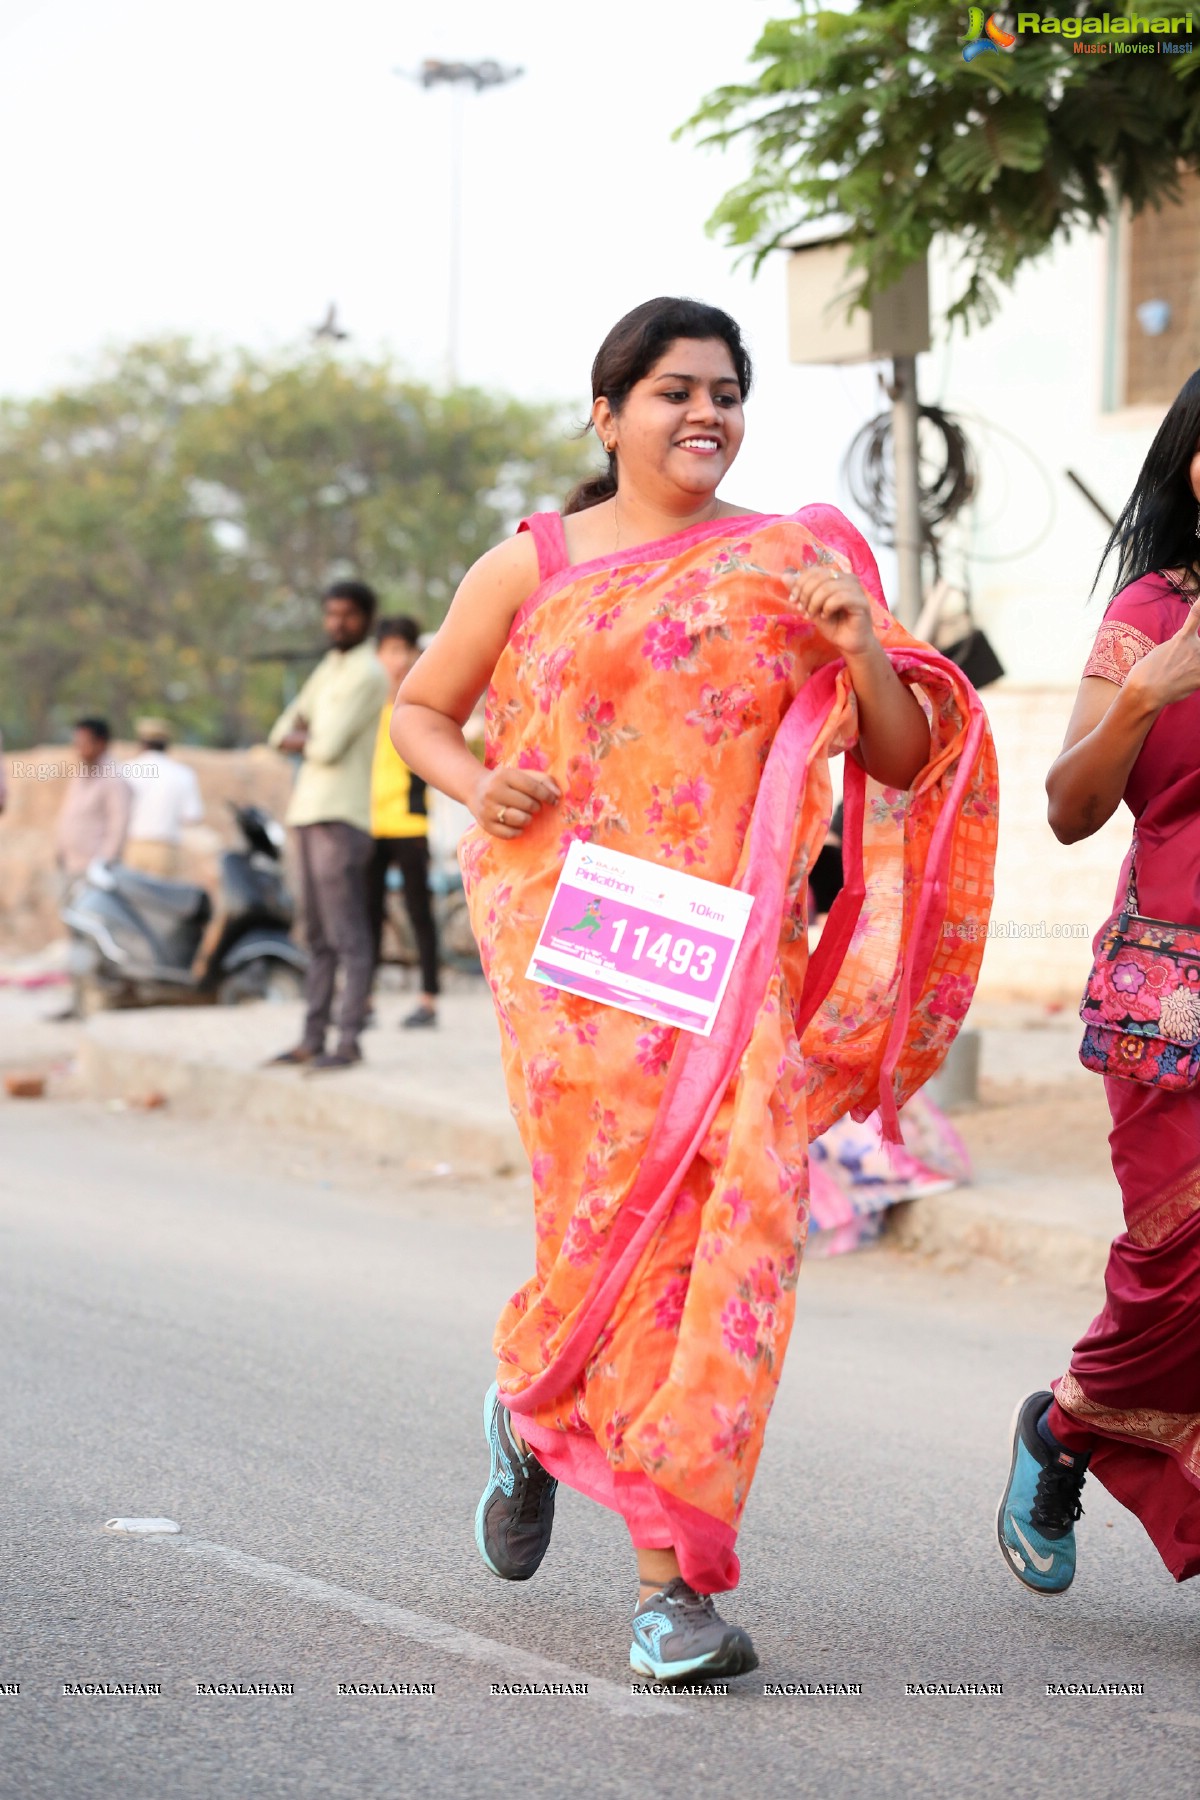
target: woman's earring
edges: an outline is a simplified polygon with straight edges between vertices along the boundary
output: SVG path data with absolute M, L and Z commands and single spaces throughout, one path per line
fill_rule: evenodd
M 1195 536 L 1200 540 L 1200 509 L 1198 509 L 1197 520 L 1195 528 Z

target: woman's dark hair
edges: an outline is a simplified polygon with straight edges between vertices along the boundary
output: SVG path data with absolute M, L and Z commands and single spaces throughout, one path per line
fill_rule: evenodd
M 1200 550 L 1197 535 L 1198 504 L 1190 482 L 1189 467 L 1200 446 L 1200 369 L 1188 379 L 1168 411 L 1152 443 L 1131 494 L 1110 535 L 1097 570 L 1096 581 L 1114 547 L 1119 551 L 1114 594 L 1147 574 L 1170 569 L 1194 570 Z
M 617 415 L 634 385 L 644 378 L 670 344 L 679 339 L 701 340 L 720 339 L 729 350 L 743 401 L 751 388 L 752 365 L 736 322 L 723 310 L 688 298 L 658 297 L 638 306 L 619 320 L 604 339 L 592 366 L 592 399 L 604 396 Z M 615 495 L 618 485 L 617 458 L 610 452 L 606 469 L 575 486 L 563 508 L 564 516 L 583 511 Z

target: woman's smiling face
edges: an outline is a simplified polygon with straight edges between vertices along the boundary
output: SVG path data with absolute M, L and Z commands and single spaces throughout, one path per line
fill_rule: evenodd
M 632 389 L 615 415 L 605 398 L 597 399 L 592 416 L 602 442 L 615 443 L 623 483 L 642 488 L 667 483 L 700 501 L 714 492 L 738 453 L 745 429 L 740 385 L 729 349 L 721 339 L 678 339 L 671 343 L 648 372 Z

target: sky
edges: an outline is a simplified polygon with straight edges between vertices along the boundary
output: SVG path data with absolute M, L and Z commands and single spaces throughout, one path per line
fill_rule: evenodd
M 438 382 L 447 368 L 453 94 L 403 78 L 425 58 L 495 60 L 525 72 L 506 88 L 462 96 L 462 262 L 458 368 L 464 381 L 588 411 L 590 362 L 607 329 L 630 307 L 658 292 L 688 293 L 727 308 L 743 325 L 758 371 L 742 456 L 723 493 L 746 507 L 777 511 L 822 498 L 847 505 L 837 465 L 857 425 L 884 405 L 875 368 L 803 369 L 787 362 L 784 257 L 773 258 L 757 279 L 705 230 L 706 217 L 743 170 L 741 157 L 672 141 L 672 132 L 716 85 L 743 79 L 761 25 L 784 0 L 601 0 L 594 8 L 541 0 L 445 0 L 436 8 L 385 0 L 205 0 L 0 0 L 0 218 L 8 272 L 0 337 L 0 396 L 29 395 L 78 375 L 106 344 L 167 332 L 260 349 L 299 343 L 334 300 L 352 352 L 389 351 L 412 375 Z

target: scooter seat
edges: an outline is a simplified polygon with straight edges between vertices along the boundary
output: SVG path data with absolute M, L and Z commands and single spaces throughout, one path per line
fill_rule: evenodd
M 207 918 L 211 912 L 210 899 L 205 889 L 193 884 L 160 879 L 116 864 L 111 870 L 118 892 L 136 907 L 145 906 L 185 920 Z

